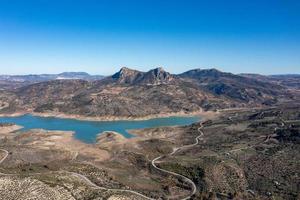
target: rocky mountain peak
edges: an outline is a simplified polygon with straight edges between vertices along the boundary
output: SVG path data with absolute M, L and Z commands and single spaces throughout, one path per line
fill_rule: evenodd
M 162 67 L 157 67 L 159 68 L 156 68 L 152 70 L 149 71 L 153 71 L 156 77 L 157 76 L 158 77 L 163 74 L 169 74 L 169 73 L 165 71 Z
M 147 72 L 142 72 L 135 70 L 130 69 L 126 67 L 122 67 L 119 72 L 115 73 L 112 77 L 113 79 L 117 81 L 117 83 L 126 84 L 139 84 L 156 85 L 160 84 L 167 83 L 172 80 L 173 80 L 174 76 L 167 72 L 162 68 L 161 67 L 153 69 Z
M 129 73 L 135 71 L 137 71 L 132 69 L 131 69 L 127 67 L 122 67 L 119 72 L 123 74 Z
M 164 69 L 160 67 L 151 70 L 146 73 L 144 77 L 143 82 L 147 84 L 153 84 L 155 85 L 168 83 L 174 79 L 174 76 L 164 70 Z
M 153 70 L 159 72 L 165 72 L 165 70 L 161 67 L 156 67 L 158 68 L 154 68 Z
M 122 67 L 118 72 L 113 75 L 112 76 L 113 79 L 117 80 L 118 83 L 127 84 L 131 84 L 135 82 L 138 78 L 142 76 L 143 72 L 142 72 L 125 67 Z
M 129 76 L 136 73 L 137 72 L 139 71 L 135 70 L 125 67 L 122 67 L 119 71 L 112 76 L 114 78 L 120 78 L 124 77 Z

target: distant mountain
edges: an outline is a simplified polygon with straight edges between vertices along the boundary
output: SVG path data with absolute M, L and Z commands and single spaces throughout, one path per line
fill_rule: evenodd
M 19 82 L 38 82 L 52 80 L 56 78 L 56 75 L 48 74 L 43 74 L 39 75 L 0 75 L 0 80 L 4 81 Z
M 255 74 L 239 74 L 242 76 L 252 78 L 261 81 L 265 82 L 272 83 L 284 86 L 290 89 L 295 89 L 300 90 L 300 74 L 289 74 L 275 75 L 271 75 L 267 76 Z
M 270 76 L 272 80 L 277 82 L 277 83 L 285 86 L 291 89 L 295 89 L 300 90 L 300 75 L 298 74 L 289 74 L 285 75 L 272 75 Z
M 0 89 L 13 89 L 20 88 L 20 87 L 32 84 L 42 82 L 54 80 L 74 79 L 78 79 L 90 81 L 100 80 L 105 77 L 104 76 L 98 75 L 91 75 L 87 73 L 83 72 L 62 72 L 64 73 L 56 74 L 50 74 L 30 75 L 0 75 Z
M 270 105 L 274 104 L 279 100 L 283 98 L 289 98 L 290 96 L 285 87 L 275 83 L 261 81 L 256 79 L 219 71 L 215 69 L 207 69 L 203 70 L 199 69 L 191 70 L 178 75 L 171 74 L 165 71 L 161 68 L 154 69 L 147 72 L 143 72 L 127 68 L 123 68 L 113 75 L 99 80 L 83 80 L 85 73 L 73 74 L 67 73 L 56 76 L 55 80 L 46 81 L 28 85 L 11 91 L 0 91 L 0 104 L 6 105 L 0 111 L 0 113 L 27 112 L 50 113 L 73 115 L 78 115 L 86 117 L 143 117 L 151 115 L 178 113 L 187 113 L 198 112 L 202 110 L 213 110 L 236 107 Z M 58 77 L 65 77 L 61 80 L 57 80 Z M 68 79 L 72 76 L 72 80 Z
M 62 72 L 64 73 L 56 74 L 50 74 L 30 75 L 0 75 L 0 80 L 3 81 L 23 82 L 39 82 L 52 80 L 59 79 L 73 79 L 92 80 L 99 80 L 103 78 L 105 76 L 95 75 L 91 75 L 87 73 L 83 72 Z
M 63 73 L 56 75 L 55 79 L 78 79 L 91 81 L 96 80 L 100 80 L 104 78 L 104 76 L 98 75 L 91 75 L 85 72 L 63 72 Z
M 275 78 L 298 78 L 299 79 L 300 78 L 300 74 L 280 74 L 276 75 L 270 75 L 270 77 Z

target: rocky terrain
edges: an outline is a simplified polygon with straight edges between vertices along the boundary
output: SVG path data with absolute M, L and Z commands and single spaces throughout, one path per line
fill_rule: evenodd
M 146 72 L 142 72 L 123 67 L 120 71 L 109 77 L 99 80 L 94 81 L 78 80 L 54 80 L 32 84 L 10 91 L 4 90 L 0 91 L 0 103 L 3 105 L 0 108 L 0 114 L 5 115 L 16 113 L 33 113 L 43 115 L 57 115 L 66 117 L 107 119 L 116 118 L 126 119 L 127 118 L 143 118 L 151 116 L 162 116 L 170 114 L 188 114 L 199 113 L 203 111 L 222 109 L 226 108 L 250 106 L 255 107 L 259 106 L 274 105 L 283 99 L 287 100 L 293 98 L 293 93 L 288 91 L 286 87 L 277 83 L 260 81 L 256 79 L 232 74 L 219 71 L 215 69 L 203 70 L 193 70 L 177 75 L 170 74 L 161 68 L 157 68 Z
M 1 124 L 0 155 L 0 183 L 1 199 L 60 199 L 182 199 L 186 197 L 193 199 L 265 199 L 294 200 L 299 199 L 299 177 L 300 105 L 296 102 L 289 103 L 267 108 L 247 109 L 249 108 L 224 110 L 207 117 L 203 122 L 183 127 L 164 127 L 130 131 L 137 136 L 128 140 L 114 132 L 107 132 L 98 137 L 98 142 L 94 145 L 89 145 L 74 140 L 71 133 L 53 131 L 33 130 L 22 133 L 15 130 L 6 129 L 7 134 L 3 128 L 15 126 L 11 124 Z M 192 193 L 192 185 L 179 175 L 183 176 L 192 181 L 196 187 L 196 191 Z M 153 163 L 161 169 L 167 171 L 160 171 L 154 167 Z
M 273 83 L 282 85 L 290 89 L 295 89 L 299 90 L 300 88 L 300 75 L 298 74 L 277 75 L 263 76 L 264 75 L 252 74 L 241 74 L 241 76 L 252 78 L 262 81 L 267 82 L 271 82 Z
M 215 69 L 205 70 L 193 70 L 177 75 L 171 74 L 159 68 L 144 72 L 123 68 L 118 73 L 100 80 L 90 81 L 80 79 L 43 81 L 18 88 L 0 90 L 0 114 L 13 116 L 28 113 L 47 116 L 51 115 L 87 119 L 146 118 L 144 117 L 200 113 L 207 111 L 202 122 L 182 127 L 163 127 L 140 130 L 130 130 L 136 137 L 128 139 L 115 132 L 106 132 L 98 136 L 96 144 L 86 144 L 75 139 L 72 132 L 37 130 L 20 131 L 21 127 L 16 124 L 0 124 L 0 200 L 21 199 L 138 199 L 225 199 L 263 199 L 294 200 L 299 199 L 300 183 L 299 175 L 300 107 L 299 103 L 300 95 L 298 88 L 276 82 L 221 72 Z
M 191 70 L 179 75 L 181 77 L 187 79 L 192 83 L 195 83 L 200 86 L 216 95 L 220 96 L 224 96 L 233 100 L 238 101 L 244 102 L 248 103 L 257 101 L 266 104 L 268 100 L 273 99 L 281 94 L 283 87 L 278 84 L 273 84 L 266 82 L 259 81 L 255 79 L 240 76 L 228 73 L 221 72 L 215 69 L 207 70 L 201 70 L 197 69 L 195 70 Z

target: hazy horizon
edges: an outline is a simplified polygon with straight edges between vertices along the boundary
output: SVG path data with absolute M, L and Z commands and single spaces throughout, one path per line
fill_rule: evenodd
M 119 68 L 119 69 L 114 72 L 110 74 L 103 74 L 99 73 L 95 74 L 94 73 L 90 73 L 87 71 L 63 71 L 55 73 L 37 73 L 19 74 L 1 74 L 0 72 L 0 76 L 16 76 L 21 75 L 19 76 L 32 75 L 56 75 L 64 73 L 88 73 L 89 75 L 98 76 L 108 76 L 113 75 L 113 74 L 118 72 L 122 67 Z M 162 67 L 163 69 L 172 74 L 178 74 L 183 73 L 190 70 L 199 69 L 203 70 L 212 69 L 216 69 L 223 72 L 227 72 L 235 74 L 253 74 L 269 76 L 270 75 L 300 75 L 300 73 L 296 73 L 272 74 L 264 74 L 248 72 L 239 73 L 235 73 L 228 71 L 223 71 L 218 68 L 214 67 L 210 68 L 190 68 L 184 71 L 178 73 L 174 73 L 165 69 L 166 68 Z M 148 70 L 138 70 L 137 68 L 131 67 L 127 67 L 126 65 L 127 68 L 144 72 L 150 71 L 149 70 L 157 68 L 157 67 L 148 68 L 150 69 Z

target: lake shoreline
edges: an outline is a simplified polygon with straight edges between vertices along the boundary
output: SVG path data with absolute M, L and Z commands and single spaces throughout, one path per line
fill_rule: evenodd
M 4 117 L 0 115 L 0 121 L 3 121 L 5 123 L 12 123 L 20 125 L 24 127 L 23 130 L 42 129 L 52 131 L 75 131 L 74 137 L 86 143 L 96 143 L 97 139 L 97 135 L 102 133 L 106 131 L 114 131 L 122 135 L 126 138 L 136 137 L 136 135 L 130 133 L 129 130 L 142 129 L 146 128 L 167 127 L 183 126 L 195 123 L 198 123 L 208 117 L 203 117 L 204 115 L 186 115 L 177 116 L 171 115 L 157 115 L 157 118 L 151 118 L 149 117 L 137 120 L 132 120 L 128 118 L 121 120 L 116 120 L 118 119 L 108 121 L 92 120 L 82 120 L 78 118 L 68 118 L 55 115 L 56 116 L 42 115 L 33 115 L 30 113 L 15 113 L 8 116 Z
M 45 117 L 45 118 L 49 117 L 65 119 L 70 119 L 82 121 L 88 121 L 103 122 L 124 121 L 142 121 L 154 119 L 158 118 L 179 117 L 199 117 L 199 122 L 201 118 L 202 119 L 210 118 L 218 114 L 217 113 L 217 112 L 210 111 L 204 112 L 205 111 L 201 111 L 197 112 L 192 112 L 188 113 L 182 112 L 168 113 L 149 115 L 142 117 L 118 117 L 114 116 L 96 117 L 88 117 L 80 115 L 72 115 L 61 113 L 47 113 L 25 112 L 18 112 L 10 114 L 0 114 L 0 117 L 18 117 L 26 115 L 29 115 L 41 117 Z

